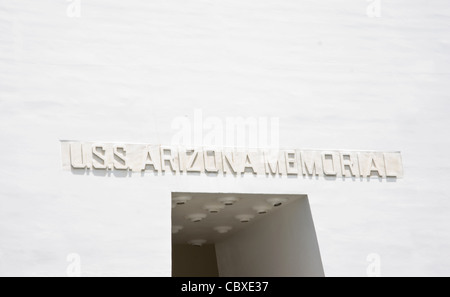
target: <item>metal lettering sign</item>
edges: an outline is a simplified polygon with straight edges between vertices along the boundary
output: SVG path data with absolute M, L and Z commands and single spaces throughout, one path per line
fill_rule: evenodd
M 168 146 L 141 144 L 101 143 L 69 141 L 61 141 L 63 168 L 69 170 L 73 169 L 96 170 L 126 170 L 135 172 L 146 171 L 181 173 L 201 173 L 230 174 L 235 175 L 248 173 L 262 175 L 292 175 L 338 177 L 362 177 L 399 178 L 403 177 L 403 166 L 400 152 L 345 151 L 333 150 L 313 150 L 291 149 L 271 151 L 260 149 L 248 149 L 187 148 Z

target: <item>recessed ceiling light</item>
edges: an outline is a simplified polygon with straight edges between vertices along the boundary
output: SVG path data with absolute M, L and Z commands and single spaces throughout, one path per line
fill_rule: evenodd
M 175 225 L 177 226 L 172 226 L 172 233 L 175 234 L 182 230 L 183 228 L 183 226 Z
M 187 203 L 188 201 L 192 199 L 192 197 L 188 196 L 176 196 L 178 197 L 173 197 L 172 200 L 176 205 L 183 205 Z
M 216 204 L 212 205 L 205 205 L 204 208 L 205 209 L 210 213 L 217 213 L 225 207 L 224 205 Z
M 250 220 L 254 218 L 254 216 L 252 215 L 246 214 L 243 214 L 235 216 L 236 219 L 243 223 L 249 222 Z
M 228 196 L 226 197 L 222 197 L 217 200 L 226 206 L 230 206 L 236 203 L 239 199 L 236 197 L 232 196 Z
M 281 206 L 282 204 L 287 202 L 288 200 L 285 198 L 268 198 L 266 201 L 271 205 L 275 207 Z
M 258 205 L 252 208 L 259 214 L 265 214 L 270 211 L 271 207 L 267 205 Z
M 220 226 L 216 227 L 213 229 L 219 233 L 223 234 L 228 232 L 233 228 L 229 226 Z
M 196 240 L 192 240 L 188 241 L 188 244 L 195 246 L 200 247 L 207 242 L 205 241 L 207 240 L 201 239 L 194 239 Z
M 198 213 L 194 213 L 196 214 L 191 214 L 187 216 L 186 215 L 186 219 L 187 219 L 193 222 L 199 222 L 205 218 L 206 218 L 206 214 Z

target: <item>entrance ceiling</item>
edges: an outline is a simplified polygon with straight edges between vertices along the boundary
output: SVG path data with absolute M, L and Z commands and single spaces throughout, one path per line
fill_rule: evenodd
M 192 244 L 196 245 L 216 243 L 266 217 L 278 210 L 285 207 L 289 207 L 289 203 L 303 196 L 295 195 L 242 194 L 189 193 L 172 193 L 172 240 L 174 244 Z

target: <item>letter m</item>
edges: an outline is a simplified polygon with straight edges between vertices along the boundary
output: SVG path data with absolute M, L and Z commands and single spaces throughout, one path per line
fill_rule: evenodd
M 303 175 L 311 175 L 309 176 L 315 175 L 319 175 L 322 169 L 321 162 L 322 162 L 320 154 L 316 152 L 303 152 L 303 151 L 299 154 L 301 155 L 301 159 L 302 169 Z
M 263 152 L 264 156 L 264 161 L 266 174 L 270 174 L 274 175 L 278 173 L 279 174 L 281 174 L 279 158 L 279 153 L 278 151 L 276 152 Z

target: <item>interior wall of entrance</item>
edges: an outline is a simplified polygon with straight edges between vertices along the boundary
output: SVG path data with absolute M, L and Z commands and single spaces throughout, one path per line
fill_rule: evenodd
M 186 244 L 174 244 L 172 247 L 172 277 L 219 277 L 215 248 L 214 244 L 208 244 L 200 246 L 194 246 Z
M 289 204 L 289 207 L 285 207 L 237 233 L 216 245 L 216 251 L 220 276 L 246 277 L 313 276 L 324 276 L 324 272 L 313 222 L 307 197 L 303 197 Z

